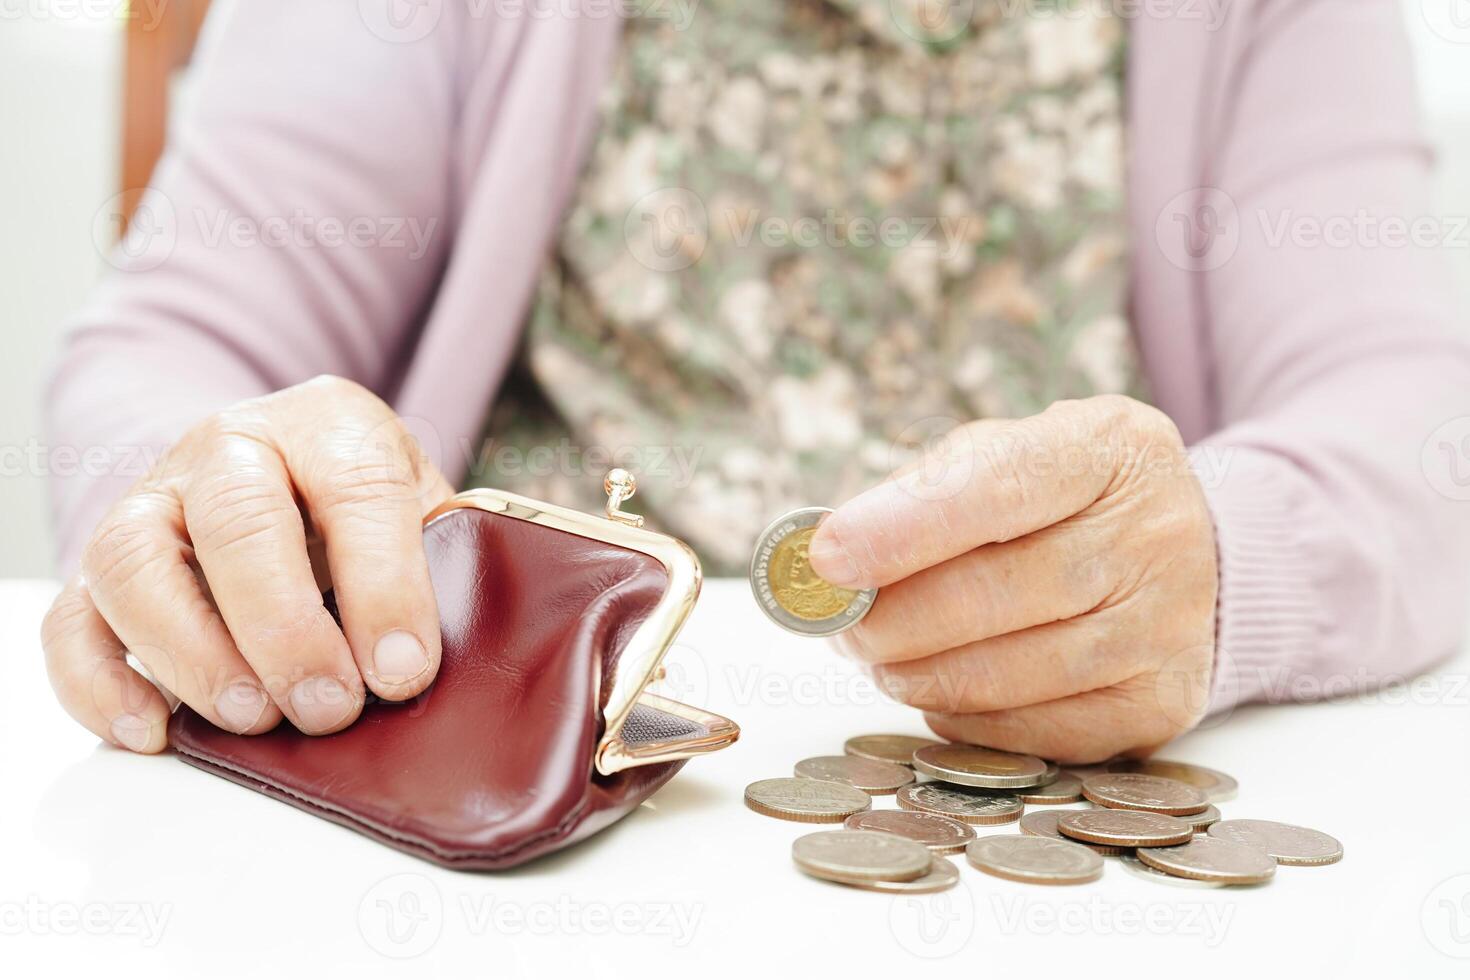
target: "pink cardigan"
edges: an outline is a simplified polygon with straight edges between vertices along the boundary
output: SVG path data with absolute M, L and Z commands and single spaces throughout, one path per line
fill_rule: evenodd
M 1367 688 L 1419 670 L 1459 645 L 1470 582 L 1470 488 L 1455 482 L 1470 403 L 1470 352 L 1452 308 L 1446 274 L 1433 248 L 1389 247 L 1388 219 L 1433 216 L 1427 198 L 1432 154 L 1420 128 L 1406 42 L 1393 0 L 1148 1 L 1133 21 L 1128 80 L 1134 323 L 1155 397 L 1192 444 L 1218 529 L 1221 578 L 1214 710 L 1247 700 L 1311 697 Z M 136 448 L 157 450 L 211 410 L 327 372 L 360 380 L 438 436 L 448 477 L 456 481 L 511 356 L 528 298 L 577 172 L 620 24 L 599 4 L 580 16 L 496 18 L 497 4 L 423 4 L 439 21 L 422 39 L 394 44 L 359 20 L 360 4 L 255 0 L 235 5 L 198 80 L 197 95 L 157 174 L 152 247 L 105 281 L 75 321 L 47 393 L 51 445 L 113 448 L 117 465 L 53 479 L 59 555 L 68 570 L 98 517 L 137 475 Z M 381 248 L 335 244 L 321 218 L 367 216 Z M 1314 241 L 1312 228 L 1357 217 L 1346 241 Z M 1225 229 L 1187 252 L 1182 219 L 1196 217 L 1196 232 Z M 282 232 L 282 217 L 319 233 Z

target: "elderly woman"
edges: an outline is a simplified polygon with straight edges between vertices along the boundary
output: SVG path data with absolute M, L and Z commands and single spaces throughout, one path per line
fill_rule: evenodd
M 1150 749 L 1237 702 L 1348 693 L 1418 670 L 1460 642 L 1469 524 L 1458 462 L 1470 424 L 1470 361 L 1425 224 L 1431 153 L 1418 126 L 1405 41 L 1391 0 L 1023 4 L 981 0 L 941 7 L 884 0 L 707 0 L 697 5 L 250 2 L 219 18 L 196 92 L 107 280 L 74 325 L 48 393 L 52 442 L 153 460 L 145 475 L 111 466 L 54 482 L 61 558 L 76 568 L 44 627 L 51 677 L 65 709 L 104 740 L 143 753 L 166 746 L 167 700 L 122 658 L 127 650 L 170 692 L 221 728 L 251 735 L 283 723 L 325 734 L 353 723 L 368 693 L 401 700 L 434 680 L 441 642 L 419 529 L 423 515 L 461 484 L 483 483 L 577 504 L 614 461 L 642 471 L 642 509 L 721 572 L 740 568 L 761 525 L 792 504 L 840 504 L 811 543 L 810 563 L 830 583 L 883 589 L 870 615 L 840 642 L 945 736 L 1076 762 Z M 322 606 L 325 581 L 337 590 L 341 627 Z

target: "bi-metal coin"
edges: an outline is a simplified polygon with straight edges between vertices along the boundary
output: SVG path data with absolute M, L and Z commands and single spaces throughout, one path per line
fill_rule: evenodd
M 771 620 L 788 631 L 807 636 L 830 636 L 849 629 L 863 618 L 871 607 L 877 594 L 877 589 L 854 590 L 838 587 L 822 579 L 811 569 L 808 550 L 818 524 L 832 510 L 819 507 L 807 507 L 790 512 L 773 521 L 758 538 L 750 568 L 750 582 L 758 605 Z

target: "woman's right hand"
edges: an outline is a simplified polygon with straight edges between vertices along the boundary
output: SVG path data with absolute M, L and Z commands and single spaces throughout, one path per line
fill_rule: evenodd
M 306 734 L 335 733 L 358 718 L 367 690 L 392 701 L 414 696 L 431 684 L 440 663 L 440 636 L 437 610 L 423 547 L 422 517 L 454 492 L 385 403 L 356 383 L 325 376 L 224 410 L 193 428 L 107 513 L 82 555 L 82 574 L 66 585 L 46 616 L 41 632 L 51 684 L 66 711 L 100 738 L 133 751 L 152 753 L 164 749 L 170 706 L 156 687 L 125 662 L 130 652 L 162 687 L 221 729 L 249 735 L 267 732 L 285 718 Z M 322 590 L 328 582 L 335 590 L 341 628 L 323 606 Z

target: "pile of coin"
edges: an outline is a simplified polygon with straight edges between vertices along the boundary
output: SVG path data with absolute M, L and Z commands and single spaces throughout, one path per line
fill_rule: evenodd
M 1238 783 L 1226 774 L 1194 764 L 1164 760 L 1119 760 L 1073 773 L 1038 757 L 906 735 L 866 735 L 847 740 L 844 755 L 816 756 L 796 763 L 793 776 L 755 781 L 745 791 L 746 806 L 761 814 L 802 823 L 843 823 L 844 829 L 807 834 L 794 842 L 792 856 L 798 868 L 811 876 L 851 886 L 897 893 L 942 891 L 959 881 L 959 871 L 947 856 L 963 851 L 970 865 L 995 877 L 1037 884 L 1077 884 L 1097 880 L 1104 872 L 1104 856 L 1116 856 L 1126 869 L 1150 880 L 1197 887 L 1262 884 L 1272 879 L 1278 865 L 1327 865 L 1342 859 L 1342 844 L 1320 831 L 1267 820 L 1223 819 L 1215 803 L 1233 798 Z M 1019 822 L 1020 833 L 980 836 L 975 829 Z M 894 795 L 898 809 L 874 809 L 874 796 Z M 1087 808 L 1027 810 L 1027 806 L 1057 806 L 1083 803 Z

